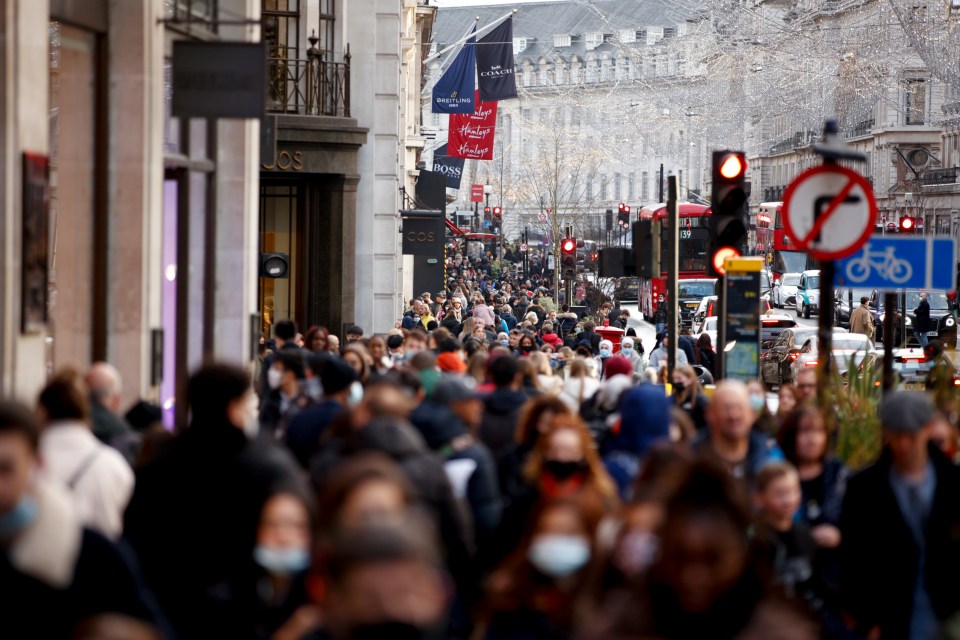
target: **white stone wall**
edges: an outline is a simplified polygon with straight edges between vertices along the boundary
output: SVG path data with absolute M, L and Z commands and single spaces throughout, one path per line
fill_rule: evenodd
M 345 5 L 346 40 L 351 46 L 351 113 L 360 126 L 369 129 L 368 142 L 359 149 L 358 172 L 361 176 L 357 196 L 355 294 L 354 318 L 344 318 L 361 326 L 367 334 L 384 332 L 392 328 L 399 312 L 400 270 L 399 168 L 402 149 L 402 124 L 400 119 L 401 67 L 401 32 L 402 0 L 352 0 Z
M 27 151 L 48 154 L 49 99 L 47 82 L 49 58 L 48 49 L 48 30 L 49 8 L 47 0 L 35 0 L 31 2 L 0 2 L 0 86 L 3 90 L 0 100 L 0 196 L 2 203 L 0 210 L 0 395 L 17 398 L 32 404 L 45 379 L 44 362 L 44 336 L 40 334 L 27 335 L 21 334 L 21 270 L 22 152 Z

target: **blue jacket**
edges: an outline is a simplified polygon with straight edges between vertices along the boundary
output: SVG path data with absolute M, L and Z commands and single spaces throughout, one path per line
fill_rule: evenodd
M 755 432 L 751 432 L 749 438 L 749 446 L 743 469 L 743 477 L 749 488 L 753 488 L 756 477 L 760 469 L 767 464 L 784 460 L 783 453 L 775 443 L 768 445 L 768 439 L 764 436 Z M 711 443 L 711 436 L 709 430 L 694 440 L 692 447 L 694 451 L 699 454 L 714 455 Z

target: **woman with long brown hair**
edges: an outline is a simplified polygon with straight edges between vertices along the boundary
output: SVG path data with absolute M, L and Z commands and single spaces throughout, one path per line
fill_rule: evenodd
M 675 368 L 673 374 L 673 396 L 676 405 L 688 413 L 698 431 L 706 430 L 706 409 L 709 404 L 709 400 L 703 391 L 695 370 L 690 365 L 680 365 Z

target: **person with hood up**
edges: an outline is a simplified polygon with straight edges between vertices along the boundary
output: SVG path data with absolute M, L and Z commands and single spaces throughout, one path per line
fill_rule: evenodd
M 601 377 L 605 377 L 604 370 L 605 372 L 605 364 L 609 359 L 613 357 L 613 342 L 607 339 L 602 339 L 599 344 L 599 352 L 597 356 L 598 370 L 600 373 Z
M 568 304 L 561 305 L 561 311 L 557 316 L 557 332 L 560 337 L 565 340 L 575 327 L 579 319 L 576 313 L 571 312 Z
M 623 393 L 620 399 L 620 419 L 604 448 L 602 458 L 607 471 L 616 483 L 621 497 L 625 500 L 630 498 L 633 482 L 640 473 L 642 461 L 653 445 L 659 442 L 668 442 L 670 438 L 670 403 L 659 386 L 649 384 L 642 384 Z
M 630 362 L 633 372 L 634 378 L 639 378 L 646 367 L 646 359 L 635 348 L 635 343 L 633 338 L 629 337 L 624 337 L 621 342 L 621 346 L 620 355 Z

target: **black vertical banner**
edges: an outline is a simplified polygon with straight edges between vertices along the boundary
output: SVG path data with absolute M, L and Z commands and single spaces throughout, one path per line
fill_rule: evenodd
M 433 156 L 433 171 L 444 176 L 447 188 L 458 189 L 460 188 L 461 181 L 464 163 L 464 159 L 452 157 L 447 155 L 447 145 L 445 144 L 435 150 Z
M 512 16 L 500 25 L 478 40 L 476 48 L 477 76 L 481 102 L 490 102 L 517 97 L 513 49 Z

